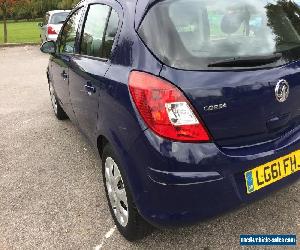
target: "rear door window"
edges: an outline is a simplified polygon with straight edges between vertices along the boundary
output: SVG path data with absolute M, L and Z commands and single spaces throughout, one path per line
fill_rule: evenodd
M 107 27 L 103 45 L 103 58 L 110 58 L 112 47 L 118 30 L 119 22 L 119 18 L 118 13 L 114 10 L 112 9 Z
M 94 4 L 90 6 L 86 19 L 82 36 L 81 45 L 81 54 L 84 55 L 98 58 L 109 59 L 114 40 L 118 29 L 119 19 L 117 12 L 110 7 L 106 5 L 100 4 Z
M 81 54 L 89 56 L 102 58 L 102 54 L 103 38 L 110 10 L 110 6 L 99 4 L 95 4 L 90 6 L 84 27 L 81 44 Z

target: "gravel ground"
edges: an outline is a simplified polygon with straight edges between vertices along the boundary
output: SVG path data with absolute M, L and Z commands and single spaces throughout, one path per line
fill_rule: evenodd
M 252 234 L 278 234 L 297 233 L 300 237 L 300 186 L 299 182 L 272 195 L 267 198 L 212 220 L 204 222 L 192 227 L 173 230 L 157 230 L 147 238 L 135 243 L 126 242 L 115 229 L 107 206 L 99 168 L 99 162 L 92 149 L 75 127 L 69 121 L 59 122 L 53 115 L 50 104 L 45 73 L 48 57 L 40 53 L 37 47 L 28 47 L 0 48 L 0 236 L 0 249 L 159 249 L 239 249 L 239 235 L 247 233 Z

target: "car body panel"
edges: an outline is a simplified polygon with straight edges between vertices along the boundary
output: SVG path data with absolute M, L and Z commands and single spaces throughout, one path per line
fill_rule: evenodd
M 56 94 L 58 99 L 64 108 L 66 113 L 72 113 L 71 100 L 70 101 L 69 88 L 69 73 L 70 55 L 62 55 L 58 54 L 53 56 L 52 55 L 51 62 L 49 66 L 49 67 L 51 74 L 51 80 L 55 89 Z
M 284 66 L 271 69 L 266 69 L 242 71 L 186 71 L 178 70 L 168 67 L 164 67 L 161 73 L 161 76 L 172 82 L 182 89 L 196 109 L 212 135 L 217 144 L 231 146 L 244 146 L 278 138 L 286 131 L 293 129 L 300 122 L 300 100 L 298 97 L 300 93 L 300 84 L 298 80 L 300 76 L 300 72 L 299 63 L 295 62 Z M 278 82 L 283 79 L 289 83 L 290 89 L 290 94 L 288 98 L 285 102 L 281 103 L 276 99 L 275 88 Z M 210 111 L 208 107 L 214 106 L 225 105 Z
M 103 3 L 112 6 L 119 14 L 122 21 L 113 46 L 111 57 L 108 61 L 98 60 L 79 55 L 79 34 L 77 38 L 77 51 L 72 55 L 52 55 L 49 67 L 49 72 L 59 99 L 67 113 L 88 138 L 97 150 L 101 151 L 100 139 L 105 138 L 111 145 L 117 155 L 126 175 L 135 205 L 142 216 L 153 225 L 166 227 L 190 224 L 260 198 L 299 179 L 300 174 L 297 173 L 250 195 L 246 194 L 244 172 L 289 153 L 300 148 L 300 127 L 296 124 L 280 135 L 275 133 L 273 137 L 257 138 L 248 134 L 252 127 L 253 131 L 260 132 L 266 120 L 259 119 L 261 115 L 259 105 L 268 110 L 270 117 L 285 113 L 286 105 L 280 105 L 273 100 L 274 86 L 278 79 L 285 78 L 291 82 L 291 92 L 290 106 L 296 110 L 299 87 L 296 80 L 299 76 L 299 66 L 297 62 L 271 69 L 261 69 L 254 71 L 184 71 L 165 66 L 147 48 L 136 32 L 136 24 L 140 22 L 147 8 L 154 1 L 146 0 L 133 1 L 95 0 L 81 2 L 77 7 L 93 3 Z M 183 143 L 164 139 L 154 134 L 144 122 L 133 103 L 128 87 L 128 78 L 132 70 L 147 72 L 171 81 L 183 91 L 200 115 L 216 140 L 206 143 Z M 203 106 L 225 102 L 230 105 L 228 110 L 216 110 L 211 113 L 203 113 Z M 84 87 L 89 82 L 97 89 L 95 93 L 89 94 Z M 69 81 L 64 82 L 61 76 L 62 70 L 68 68 Z M 252 102 L 252 98 L 261 92 L 261 97 L 256 103 Z M 258 119 L 249 122 L 247 114 L 254 118 L 256 112 Z M 234 123 L 239 115 L 242 118 L 238 126 Z M 225 135 L 229 133 L 234 134 L 232 138 Z M 239 110 L 239 105 L 243 105 L 243 111 Z M 233 115 L 233 122 L 227 117 Z M 78 33 L 82 31 L 82 22 Z M 270 112 L 274 106 L 274 113 Z M 239 100 L 244 96 L 245 100 Z
M 132 147 L 125 160 L 134 170 L 128 172 L 130 180 L 134 183 L 136 194 L 136 204 L 145 218 L 153 224 L 164 227 L 195 223 L 196 221 L 211 217 L 234 207 L 251 202 L 264 197 L 272 192 L 298 180 L 300 176 L 299 172 L 285 179 L 256 192 L 250 195 L 246 194 L 246 188 L 244 174 L 248 170 L 285 155 L 299 148 L 300 127 L 294 132 L 279 141 L 263 145 L 258 145 L 247 148 L 226 149 L 217 147 L 214 143 L 204 144 L 184 143 L 168 141 L 157 136 L 149 130 L 145 130 L 145 135 L 141 135 Z M 139 166 L 146 166 L 148 174 L 138 173 L 145 171 Z M 136 178 L 137 173 L 143 178 Z
M 78 124 L 84 133 L 90 138 L 94 138 L 95 136 L 96 127 L 98 116 L 99 103 L 100 95 L 100 91 L 106 83 L 104 76 L 109 66 L 106 62 L 100 61 L 78 56 L 74 56 L 72 59 L 69 70 L 69 80 L 70 84 L 69 89 L 70 97 L 72 105 Z M 94 88 L 94 90 L 90 89 Z

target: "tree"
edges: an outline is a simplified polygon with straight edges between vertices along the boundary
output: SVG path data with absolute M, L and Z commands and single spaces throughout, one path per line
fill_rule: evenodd
M 62 0 L 58 5 L 59 8 L 64 9 L 70 9 L 76 5 L 80 0 Z
M 0 16 L 3 20 L 4 26 L 4 43 L 7 43 L 7 22 L 8 18 L 17 20 L 22 19 L 33 19 L 39 17 L 44 17 L 45 13 L 50 10 L 61 9 L 71 9 L 75 5 L 81 0 L 0 0 Z
M 0 0 L 0 9 L 2 12 L 4 27 L 4 43 L 7 43 L 7 34 L 8 36 L 7 27 L 7 17 L 9 12 L 11 12 L 13 8 L 16 3 L 16 0 Z

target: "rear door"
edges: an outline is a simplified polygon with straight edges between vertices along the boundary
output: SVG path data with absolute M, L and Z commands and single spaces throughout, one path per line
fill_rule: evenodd
M 82 13 L 82 9 L 78 9 L 72 14 L 64 26 L 59 38 L 57 42 L 57 52 L 52 58 L 51 64 L 52 80 L 57 97 L 64 109 L 67 114 L 72 114 L 72 109 L 69 94 L 69 66 L 71 59 L 74 55 L 75 51 L 75 47 L 78 27 Z
M 79 54 L 72 58 L 72 61 L 70 65 L 70 95 L 74 112 L 81 130 L 91 139 L 96 129 L 96 125 L 98 117 L 98 108 L 101 88 L 105 83 L 105 75 L 110 65 L 110 56 L 117 32 L 119 23 L 119 17 L 117 11 L 108 5 L 109 1 L 103 1 L 103 4 L 89 4 L 82 30 Z

